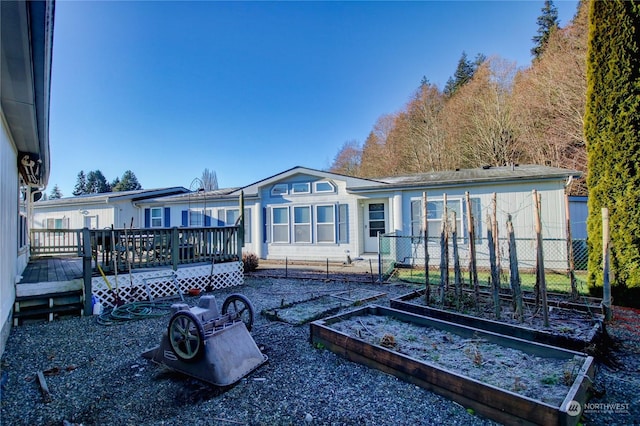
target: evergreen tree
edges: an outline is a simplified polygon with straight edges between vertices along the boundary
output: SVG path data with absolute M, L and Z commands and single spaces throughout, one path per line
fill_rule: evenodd
M 87 176 L 87 182 L 85 190 L 87 194 L 98 193 L 102 193 L 111 192 L 111 188 L 106 179 L 100 170 L 96 170 L 88 173 Z
M 130 170 L 128 170 L 123 173 L 122 179 L 117 178 L 112 185 L 112 190 L 115 192 L 123 191 L 138 190 L 142 189 L 142 187 L 138 181 L 136 175 Z
M 76 184 L 72 193 L 75 196 L 81 195 L 87 193 L 86 190 L 87 184 L 86 177 L 84 173 L 85 172 L 81 170 L 78 174 L 77 176 L 77 180 Z
M 443 91 L 446 97 L 451 97 L 461 87 L 470 81 L 478 67 L 480 65 L 486 60 L 485 55 L 479 53 L 473 61 L 468 58 L 466 52 L 463 51 L 455 72 L 453 76 L 448 79 Z
M 640 289 L 640 155 L 640 53 L 640 43 L 638 37 L 640 30 L 640 3 L 618 0 L 591 2 L 589 21 L 589 37 L 587 59 L 587 97 L 584 132 L 587 144 L 588 164 L 587 186 L 589 190 L 588 243 L 589 252 L 588 271 L 588 283 L 591 290 L 600 290 L 603 281 L 602 266 L 602 228 L 601 209 L 605 207 L 609 209 L 611 252 L 612 292 L 618 303 L 638 303 L 637 297 L 633 300 L 623 291 L 630 289 L 637 293 Z
M 537 59 L 545 50 L 551 33 L 558 29 L 558 12 L 552 0 L 545 0 L 544 7 L 541 9 L 542 15 L 538 17 L 537 22 L 538 27 L 537 34 L 532 39 L 535 45 L 531 50 L 531 54 Z
M 62 198 L 63 195 L 59 188 L 57 184 L 56 183 L 53 187 L 49 196 L 49 199 L 58 199 Z

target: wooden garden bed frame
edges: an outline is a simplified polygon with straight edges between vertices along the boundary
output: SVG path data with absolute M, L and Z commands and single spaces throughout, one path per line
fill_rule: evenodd
M 348 359 L 380 370 L 444 396 L 474 410 L 479 414 L 505 424 L 576 425 L 580 417 L 569 415 L 569 408 L 575 408 L 574 400 L 583 405 L 587 398 L 589 389 L 593 378 L 595 366 L 592 357 L 579 353 L 559 348 L 527 341 L 449 322 L 417 315 L 394 309 L 371 305 L 342 314 L 312 322 L 310 326 L 310 342 L 317 347 L 324 347 Z M 381 346 L 369 344 L 362 340 L 332 329 L 333 324 L 350 317 L 365 315 L 385 316 L 422 326 L 431 327 L 467 337 L 480 337 L 492 343 L 517 349 L 536 356 L 549 358 L 572 359 L 575 355 L 584 356 L 585 360 L 561 405 L 555 406 L 490 385 L 424 361 L 420 361 Z

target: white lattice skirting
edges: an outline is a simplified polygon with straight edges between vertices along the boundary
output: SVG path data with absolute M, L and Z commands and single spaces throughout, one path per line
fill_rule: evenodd
M 140 272 L 136 271 L 131 274 L 120 274 L 116 277 L 112 275 L 105 276 L 111 288 L 110 290 L 102 276 L 92 277 L 92 293 L 104 307 L 115 307 L 116 288 L 119 299 L 125 303 L 137 301 L 149 300 L 148 290 L 152 299 L 176 296 L 180 293 L 185 294 L 191 289 L 196 288 L 202 290 L 227 288 L 244 284 L 243 262 L 228 262 L 214 265 L 213 272 L 210 264 L 180 267 L 176 272 L 170 268 L 149 270 Z

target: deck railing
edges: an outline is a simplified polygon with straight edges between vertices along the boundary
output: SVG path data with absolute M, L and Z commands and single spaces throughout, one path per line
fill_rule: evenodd
M 123 272 L 135 269 L 170 266 L 175 270 L 181 264 L 205 262 L 213 262 L 217 263 L 241 260 L 242 247 L 241 226 L 229 226 L 225 227 L 180 228 L 106 229 L 94 230 L 84 229 L 69 230 L 47 229 L 31 229 L 31 255 L 35 257 L 42 256 L 72 255 L 91 259 L 92 273 L 97 275 L 101 269 L 103 273 Z M 84 253 L 84 246 L 91 252 Z
M 77 256 L 82 256 L 82 249 L 81 230 L 76 229 L 72 230 L 54 229 L 30 229 L 30 253 L 32 257 L 68 255 Z

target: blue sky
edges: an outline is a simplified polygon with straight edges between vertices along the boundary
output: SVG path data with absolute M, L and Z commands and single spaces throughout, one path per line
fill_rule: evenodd
M 207 168 L 216 172 L 220 187 L 243 186 L 298 165 L 326 170 L 345 141 L 355 140 L 363 143 L 379 116 L 399 111 L 417 88 L 423 76 L 441 88 L 451 76 L 463 51 L 471 58 L 477 54 L 496 55 L 525 67 L 530 65 L 530 51 L 544 1 L 304 2 L 122 1 L 56 1 L 50 121 L 51 172 L 47 194 L 57 184 L 64 196 L 71 196 L 79 171 L 101 170 L 109 182 L 131 169 L 145 189 L 180 185 L 186 187 Z M 577 1 L 556 1 L 561 26 L 566 26 L 575 15 Z

